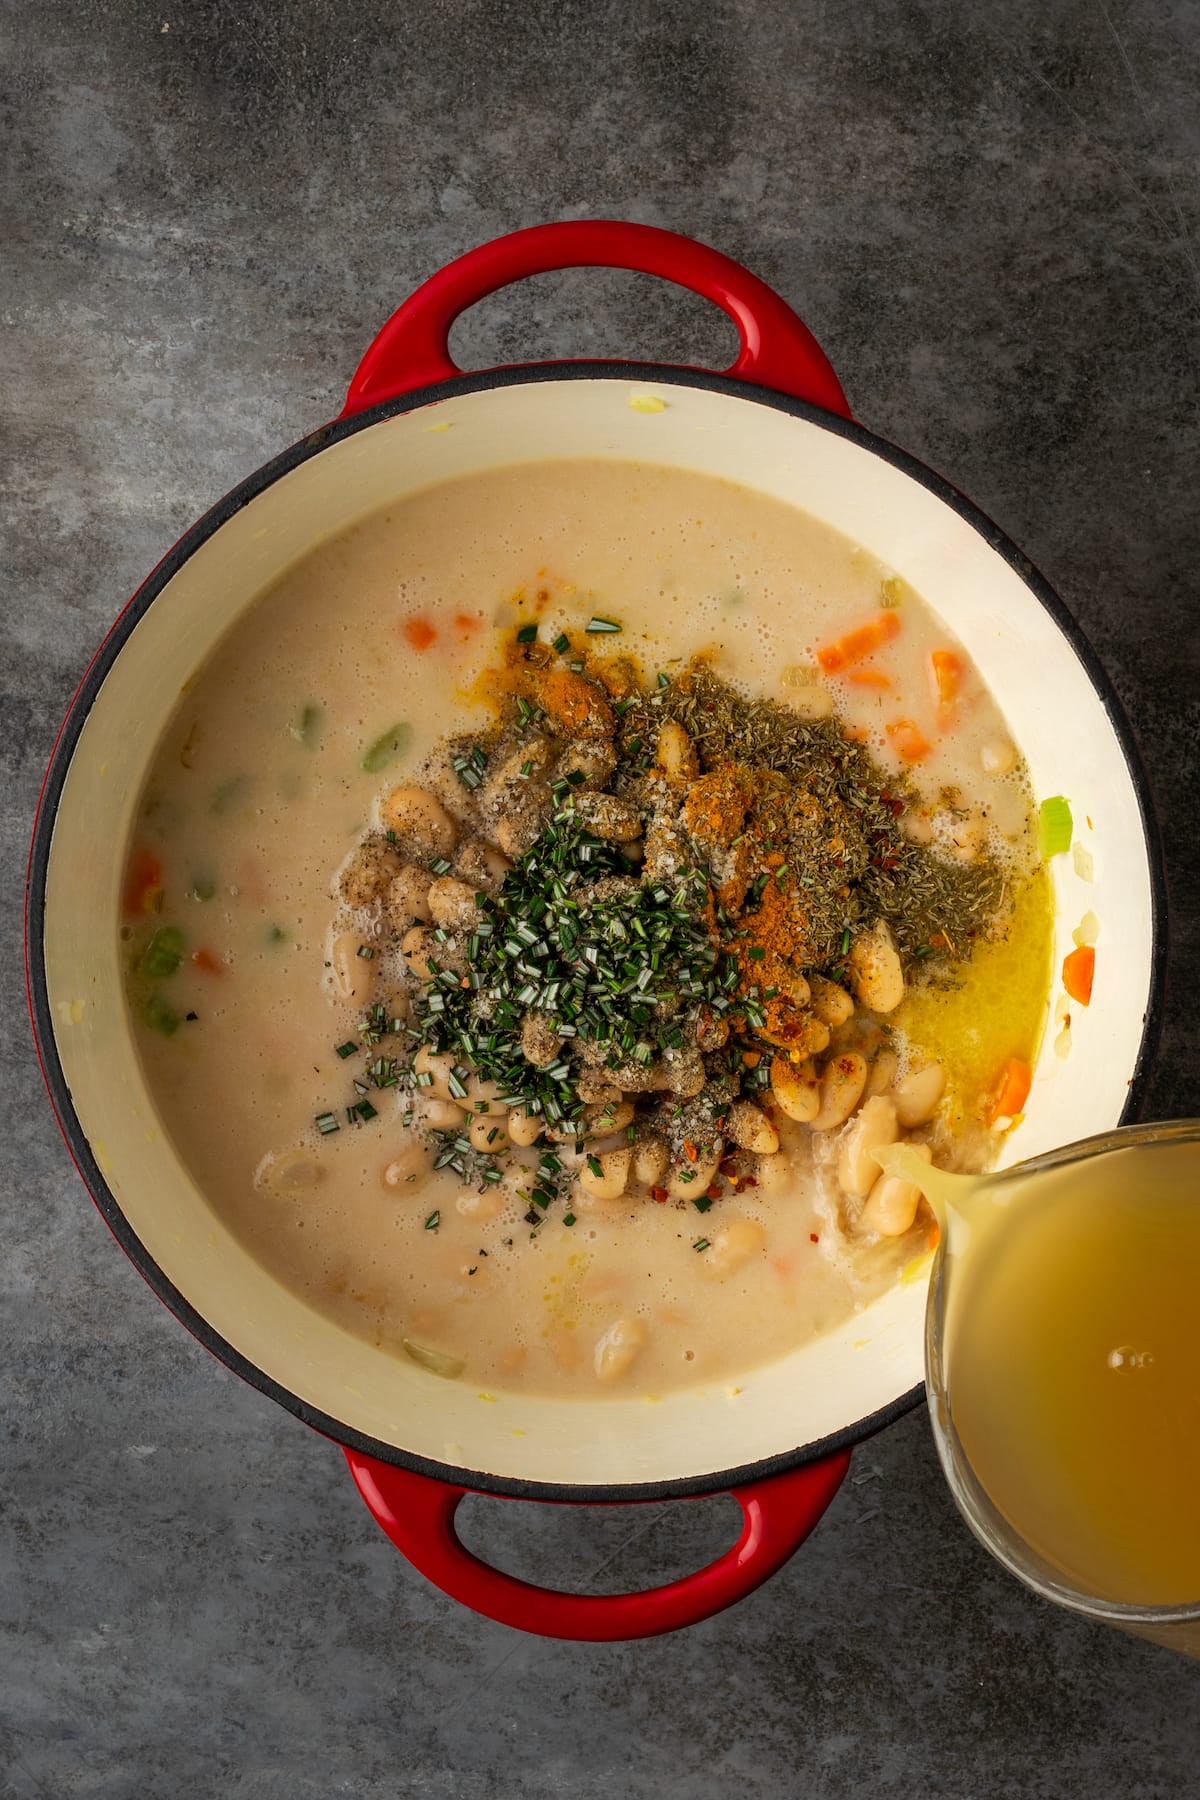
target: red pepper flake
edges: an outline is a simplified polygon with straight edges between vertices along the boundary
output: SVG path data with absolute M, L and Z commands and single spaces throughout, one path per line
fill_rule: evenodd
M 698 1161 L 698 1151 L 694 1143 L 689 1140 L 684 1142 L 683 1146 L 683 1151 L 685 1156 L 689 1162 L 694 1163 Z
M 819 1235 L 816 1233 L 810 1233 L 810 1242 L 815 1244 L 819 1242 Z
M 194 966 L 203 971 L 210 974 L 218 975 L 224 973 L 224 964 L 215 954 L 206 948 L 202 947 L 193 952 L 190 959 Z
M 404 621 L 402 628 L 403 633 L 413 650 L 423 651 L 431 647 L 437 638 L 436 628 L 422 616 Z
M 750 1176 L 746 1176 L 743 1181 L 742 1185 L 748 1188 L 752 1188 L 757 1187 L 758 1183 L 757 1178 Z
M 722 1196 L 723 1190 L 720 1184 L 714 1181 L 705 1191 L 708 1198 L 715 1200 Z
M 651 1199 L 655 1202 L 660 1204 L 666 1201 L 668 1197 L 668 1192 L 666 1188 L 658 1186 L 652 1186 L 649 1191 Z

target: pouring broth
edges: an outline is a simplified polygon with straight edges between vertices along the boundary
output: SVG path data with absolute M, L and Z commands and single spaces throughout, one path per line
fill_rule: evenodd
M 912 1186 L 883 1176 L 873 1150 L 903 1137 L 951 1168 L 986 1167 L 1020 1109 L 1046 1012 L 1052 916 L 1023 761 L 969 656 L 898 575 L 804 512 L 710 477 L 621 463 L 554 463 L 489 472 L 426 490 L 320 545 L 259 597 L 182 694 L 137 807 L 125 879 L 123 943 L 134 1032 L 161 1118 L 208 1200 L 273 1275 L 348 1329 L 439 1374 L 502 1387 L 583 1395 L 728 1380 L 842 1321 L 929 1252 L 932 1220 Z
M 1200 1148 L 1195 1141 L 1136 1145 L 1027 1176 L 997 1206 L 985 1190 L 970 1207 L 965 1247 L 949 1258 L 950 1323 L 943 1358 L 950 1416 L 967 1462 L 1010 1528 L 1064 1580 L 1083 1594 L 1135 1606 L 1185 1605 L 1200 1600 L 1200 1534 L 1196 1524 L 1200 1488 L 1200 1336 L 1195 1321 L 1200 1286 Z

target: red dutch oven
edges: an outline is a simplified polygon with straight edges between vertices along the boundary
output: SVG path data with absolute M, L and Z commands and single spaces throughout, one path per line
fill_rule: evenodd
M 256 1264 L 208 1205 L 157 1123 L 128 1027 L 118 952 L 119 884 L 133 806 L 179 689 L 260 590 L 318 539 L 428 483 L 526 459 L 620 457 L 720 475 L 798 505 L 842 531 L 910 580 L 965 644 L 1004 710 L 1041 794 L 1067 794 L 1090 823 L 1091 869 L 1059 857 L 1053 876 L 1062 944 L 1082 909 L 1095 910 L 1117 946 L 1067 1061 L 1046 1045 L 1010 1159 L 1109 1128 L 1133 1115 L 1155 1032 L 1162 964 L 1160 859 L 1151 811 L 1131 736 L 1106 678 L 1060 601 L 1003 535 L 942 479 L 854 423 L 829 360 L 796 314 L 753 274 L 711 248 L 648 226 L 585 220 L 525 230 L 469 252 L 426 282 L 388 321 L 356 370 L 342 415 L 279 456 L 209 511 L 166 556 L 123 610 L 83 678 L 53 752 L 33 833 L 27 904 L 27 962 L 32 1018 L 48 1090 L 78 1169 L 118 1241 L 173 1313 L 226 1365 L 340 1446 L 372 1516 L 410 1561 L 448 1594 L 498 1621 L 543 1635 L 600 1640 L 654 1635 L 703 1619 L 748 1593 L 780 1567 L 814 1527 L 846 1474 L 852 1447 L 921 1400 L 923 1281 L 903 1283 L 836 1330 L 719 1389 L 587 1402 L 476 1393 L 395 1359 L 315 1315 Z M 737 325 L 741 350 L 724 374 L 644 364 L 544 363 L 463 375 L 447 350 L 453 320 L 482 297 L 527 275 L 598 264 L 655 274 L 715 301 Z M 481 1563 L 455 1536 L 455 1510 L 468 1490 L 547 1502 L 644 1502 L 730 1491 L 744 1513 L 739 1542 L 709 1567 L 656 1590 L 597 1598 L 538 1588 Z

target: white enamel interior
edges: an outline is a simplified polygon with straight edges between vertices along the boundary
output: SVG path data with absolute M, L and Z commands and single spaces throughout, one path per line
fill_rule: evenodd
M 250 1257 L 206 1203 L 158 1125 L 126 1024 L 117 951 L 118 880 L 131 813 L 157 739 L 184 685 L 221 634 L 257 593 L 317 540 L 396 497 L 452 475 L 544 457 L 611 457 L 663 463 L 734 479 L 820 516 L 902 574 L 950 624 L 988 681 L 1029 761 L 1038 795 L 1067 794 L 1095 859 L 1095 882 L 1084 884 L 1067 856 L 1055 859 L 1060 961 L 1083 911 L 1093 909 L 1101 922 L 1100 972 L 1091 1009 L 1075 1009 L 1073 1053 L 1059 1059 L 1048 1027 L 1026 1118 L 1008 1143 L 1009 1161 L 1116 1125 L 1137 1056 L 1151 980 L 1151 883 L 1136 794 L 1117 739 L 1074 649 L 1017 574 L 971 525 L 916 481 L 864 447 L 756 401 L 675 384 L 641 386 L 616 378 L 538 381 L 469 394 L 370 426 L 325 450 L 270 486 L 194 553 L 140 621 L 103 684 L 73 755 L 54 829 L 46 903 L 46 972 L 59 1052 L 79 1119 L 126 1220 L 171 1282 L 224 1339 L 277 1382 L 346 1426 L 417 1455 L 499 1477 L 563 1483 L 651 1482 L 699 1478 L 814 1443 L 878 1412 L 922 1380 L 923 1279 L 899 1287 L 833 1333 L 726 1386 L 646 1398 L 581 1401 L 483 1394 L 382 1354 L 306 1307 Z M 667 403 L 657 415 L 631 409 L 631 396 L 655 392 Z

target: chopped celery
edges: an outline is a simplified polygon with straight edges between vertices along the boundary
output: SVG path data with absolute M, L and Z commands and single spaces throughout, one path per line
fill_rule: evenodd
M 378 773 L 384 769 L 407 749 L 412 733 L 411 726 L 405 722 L 399 722 L 384 733 L 367 748 L 362 757 L 360 766 L 365 772 Z
M 183 959 L 185 944 L 184 934 L 177 927 L 167 926 L 157 930 L 141 955 L 138 965 L 139 972 L 155 980 L 170 977 L 176 973 Z
M 142 1016 L 146 1024 L 166 1036 L 172 1036 L 182 1023 L 180 1014 L 164 1001 L 157 991 L 153 991 L 146 998 L 142 1007 Z
M 1044 799 L 1040 806 L 1038 831 L 1039 853 L 1043 860 L 1064 853 L 1070 849 L 1073 835 L 1073 822 L 1069 802 L 1062 795 Z
M 291 728 L 291 734 L 299 742 L 310 748 L 314 746 L 319 738 L 322 719 L 322 708 L 314 703 L 308 703 L 303 707 L 298 720 Z
M 249 777 L 242 772 L 228 778 L 214 790 L 211 802 L 211 810 L 214 814 L 223 815 L 233 809 L 246 793 L 249 787 Z

